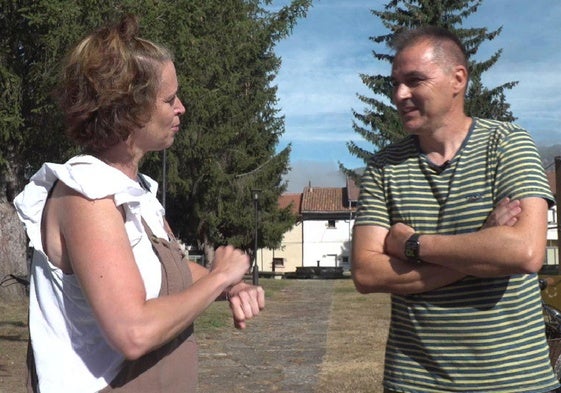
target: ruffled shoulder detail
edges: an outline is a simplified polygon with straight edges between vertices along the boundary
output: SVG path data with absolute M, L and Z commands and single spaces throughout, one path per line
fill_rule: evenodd
M 21 221 L 25 224 L 32 248 L 42 251 L 40 227 L 43 211 L 49 192 L 57 179 L 63 182 L 70 188 L 90 199 L 99 199 L 112 196 L 117 206 L 125 205 L 127 214 L 125 225 L 132 245 L 138 242 L 143 232 L 141 220 L 141 201 L 148 197 L 154 200 L 156 209 L 152 211 L 158 216 L 163 216 L 163 209 L 155 197 L 157 190 L 157 183 L 147 176 L 143 175 L 150 188 L 150 192 L 145 191 L 139 184 L 128 177 L 120 171 L 89 155 L 81 155 L 73 158 L 63 164 L 45 163 L 31 178 L 29 183 L 15 199 L 14 204 Z M 153 222 L 154 218 L 147 220 Z

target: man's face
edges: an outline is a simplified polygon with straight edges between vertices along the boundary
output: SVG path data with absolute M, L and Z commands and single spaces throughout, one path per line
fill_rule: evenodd
M 404 49 L 395 57 L 392 68 L 393 96 L 393 101 L 396 106 L 405 130 L 411 134 L 421 135 L 434 132 L 446 124 L 447 116 L 452 111 L 454 102 L 453 97 L 457 91 L 454 87 L 454 71 L 436 62 L 431 45 L 424 40 L 412 46 Z

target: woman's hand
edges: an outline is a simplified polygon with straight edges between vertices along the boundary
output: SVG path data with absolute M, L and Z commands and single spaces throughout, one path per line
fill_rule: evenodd
M 262 287 L 248 284 L 244 282 L 239 282 L 228 291 L 228 297 L 235 327 L 239 329 L 244 329 L 246 326 L 246 321 L 258 315 L 265 306 L 265 294 Z
M 211 274 L 222 274 L 227 278 L 228 286 L 229 287 L 240 282 L 248 271 L 250 266 L 249 257 L 246 253 L 229 245 L 216 248 L 214 259 L 212 263 Z

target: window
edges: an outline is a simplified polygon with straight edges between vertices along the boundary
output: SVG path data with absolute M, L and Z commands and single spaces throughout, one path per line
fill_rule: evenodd
M 328 227 L 329 228 L 336 228 L 336 221 L 337 220 L 332 219 L 328 220 L 327 228 Z
M 545 265 L 559 265 L 558 247 L 554 246 L 555 247 L 547 246 L 546 248 L 546 252 Z
M 284 258 L 273 258 L 273 265 L 276 267 L 284 267 Z

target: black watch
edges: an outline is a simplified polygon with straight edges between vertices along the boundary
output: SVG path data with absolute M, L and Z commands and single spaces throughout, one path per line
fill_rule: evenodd
M 420 244 L 419 240 L 420 234 L 414 233 L 405 243 L 404 253 L 408 261 L 414 263 L 420 263 L 422 262 L 419 257 L 420 249 Z

